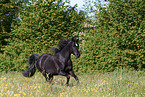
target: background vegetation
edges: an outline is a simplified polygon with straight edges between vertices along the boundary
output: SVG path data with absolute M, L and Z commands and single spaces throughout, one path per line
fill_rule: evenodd
M 141 0 L 135 1 L 137 0 L 109 0 L 109 5 L 106 7 L 101 7 L 101 3 L 95 3 L 94 8 L 94 10 L 92 7 L 92 12 L 95 12 L 95 16 L 89 24 L 89 25 L 94 27 L 93 28 L 92 30 L 90 26 L 85 33 L 84 50 L 82 54 L 82 59 L 77 62 L 77 63 L 82 64 L 84 64 L 79 67 L 84 67 L 81 69 L 85 71 L 83 72 L 93 72 L 97 70 L 109 71 L 113 71 L 116 68 L 120 67 L 124 67 L 130 69 L 130 68 L 138 70 L 142 70 L 145 66 L 145 28 L 145 17 L 144 10 L 145 4 L 144 6 L 145 1 Z
M 145 22 L 145 0 L 109 0 L 109 4 L 104 7 L 99 1 L 92 4 L 90 0 L 85 0 L 84 11 L 78 11 L 75 6 L 66 5 L 67 2 L 63 2 L 62 0 L 31 0 L 33 2 L 29 2 L 30 0 L 0 0 L 0 91 L 0 96 L 3 97 L 15 96 L 16 97 L 21 97 L 25 96 L 30 97 L 47 97 L 45 96 L 54 97 L 73 97 L 77 96 L 84 97 L 98 97 L 103 96 L 108 97 L 145 97 L 145 75 L 144 71 L 145 65 Z M 50 51 L 52 47 L 57 47 L 58 41 L 62 38 L 68 38 L 70 37 L 79 37 L 80 41 L 80 45 L 81 57 L 77 59 L 72 55 L 74 69 L 80 81 L 80 85 L 78 85 L 74 78 L 71 78 L 69 86 L 65 86 L 64 84 L 66 80 L 63 76 L 55 76 L 51 84 L 46 82 L 44 77 L 40 72 L 36 72 L 36 75 L 30 78 L 23 78 L 21 71 L 27 68 L 28 64 L 27 59 L 30 55 L 35 53 L 40 54 L 49 53 L 54 54 Z M 93 17 L 89 18 L 89 12 L 95 14 Z M 107 71 L 113 71 L 111 72 L 105 72 Z
M 145 4 L 145 0 L 109 0 L 109 4 L 105 7 L 102 6 L 100 2 L 96 3 L 95 1 L 93 6 L 90 6 L 88 2 L 84 7 L 89 8 L 90 11 L 95 13 L 95 17 L 89 18 L 85 11 L 78 11 L 75 6 L 70 6 L 61 0 L 33 0 L 33 3 L 26 0 L 19 2 L 16 0 L 2 0 L 0 3 L 1 12 L 0 10 L 0 71 L 19 71 L 24 70 L 27 66 L 27 59 L 31 54 L 36 53 L 38 54 L 51 53 L 50 50 L 53 46 L 57 47 L 58 41 L 62 38 L 75 37 L 79 37 L 80 41 L 80 50 L 82 55 L 79 59 L 75 59 L 72 55 L 74 67 L 74 70 L 79 73 L 92 73 L 98 71 L 114 71 L 115 69 L 124 67 L 129 69 L 144 70 L 145 66 L 145 31 L 144 27 L 145 23 Z

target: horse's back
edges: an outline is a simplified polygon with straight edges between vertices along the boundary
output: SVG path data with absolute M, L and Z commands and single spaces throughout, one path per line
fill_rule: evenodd
M 41 70 L 41 73 L 44 69 L 44 64 L 47 59 L 51 56 L 53 55 L 50 54 L 44 54 L 40 56 L 36 64 L 36 65 L 40 72 Z
M 44 71 L 48 73 L 52 73 L 57 74 L 57 69 L 55 64 L 57 63 L 53 60 L 55 59 L 54 56 L 55 55 L 48 54 L 44 54 L 40 56 L 39 59 L 38 63 L 37 63 L 38 65 L 38 69 L 42 72 Z

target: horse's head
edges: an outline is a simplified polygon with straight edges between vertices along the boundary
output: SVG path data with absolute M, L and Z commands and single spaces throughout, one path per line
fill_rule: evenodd
M 71 45 L 72 43 L 71 47 L 71 51 L 76 57 L 77 58 L 81 57 L 80 56 L 79 48 L 78 39 L 72 38 L 71 41 Z

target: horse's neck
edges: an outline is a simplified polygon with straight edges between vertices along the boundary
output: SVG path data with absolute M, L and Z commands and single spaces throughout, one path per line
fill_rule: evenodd
M 62 52 L 60 52 L 62 57 L 66 59 L 65 60 L 71 59 L 70 58 L 71 54 L 69 44 L 60 51 Z

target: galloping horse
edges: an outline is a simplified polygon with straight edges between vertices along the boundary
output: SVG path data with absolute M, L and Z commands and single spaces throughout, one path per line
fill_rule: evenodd
M 53 77 L 53 75 L 61 75 L 66 77 L 67 79 L 66 85 L 67 84 L 69 84 L 69 80 L 70 78 L 69 74 L 74 77 L 77 82 L 79 83 L 79 79 L 78 78 L 75 74 L 73 70 L 73 67 L 71 59 L 71 54 L 73 54 L 78 58 L 80 57 L 80 53 L 78 49 L 79 49 L 78 40 L 78 39 L 73 38 L 71 39 L 65 40 L 63 39 L 59 41 L 59 49 L 55 48 L 55 53 L 54 55 L 48 54 L 44 54 L 40 56 L 41 55 L 36 54 L 32 54 L 29 58 L 29 66 L 27 71 L 26 69 L 23 73 L 24 76 L 26 77 L 30 77 L 34 75 L 36 70 L 36 66 L 38 70 L 42 73 L 46 80 L 47 81 L 52 81 Z

